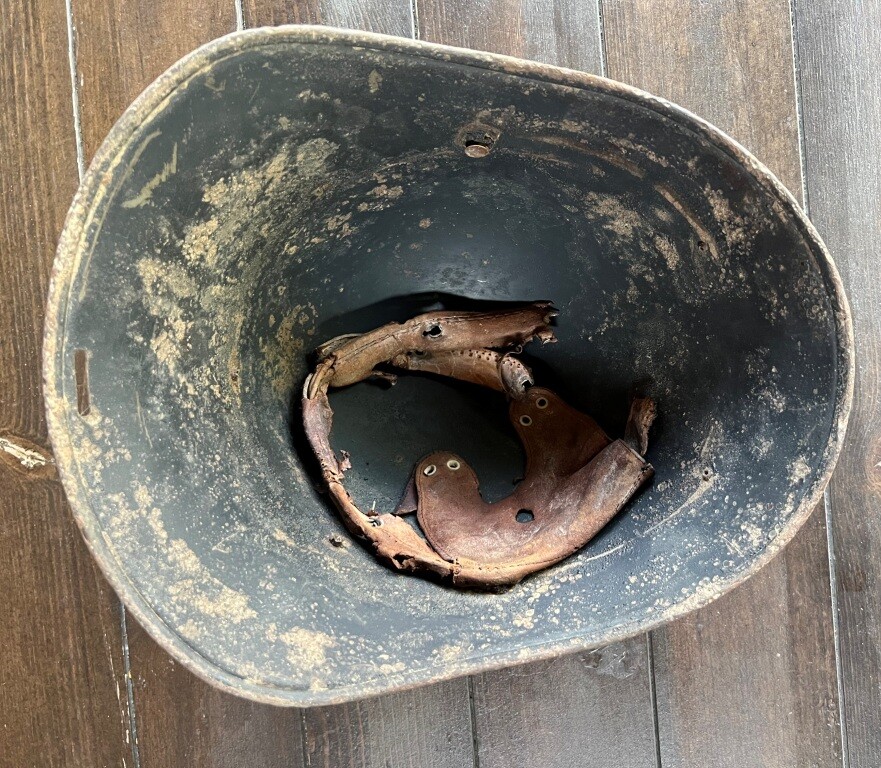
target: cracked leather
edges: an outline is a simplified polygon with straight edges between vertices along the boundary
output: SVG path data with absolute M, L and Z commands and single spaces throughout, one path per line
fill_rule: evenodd
M 317 367 L 304 384 L 302 405 L 305 430 L 330 495 L 350 533 L 369 542 L 376 556 L 391 568 L 444 578 L 463 588 L 493 588 L 515 584 L 524 577 L 560 561 L 579 550 L 609 522 L 654 471 L 642 456 L 656 408 L 649 398 L 634 399 L 623 440 L 611 440 L 593 419 L 569 406 L 551 390 L 534 386 L 530 370 L 512 354 L 535 337 L 545 343 L 555 340 L 549 324 L 556 311 L 549 302 L 536 302 L 512 310 L 490 313 L 441 312 L 421 315 L 404 323 L 390 324 L 365 334 L 339 337 L 319 347 Z M 491 504 L 483 502 L 475 473 L 463 458 L 441 450 L 422 459 L 416 466 L 399 508 L 392 513 L 361 513 L 343 485 L 347 459 L 338 459 L 330 443 L 333 414 L 326 395 L 329 388 L 348 385 L 377 374 L 390 377 L 376 368 L 384 364 L 405 370 L 429 372 L 479 384 L 504 392 L 510 399 L 510 419 L 526 451 L 526 475 L 509 497 Z M 423 536 L 398 516 L 415 511 Z

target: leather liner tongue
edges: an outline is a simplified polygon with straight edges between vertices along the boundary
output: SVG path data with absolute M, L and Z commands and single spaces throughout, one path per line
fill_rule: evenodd
M 304 428 L 321 467 L 323 479 L 348 530 L 371 544 L 376 557 L 394 569 L 445 578 L 461 588 L 490 588 L 510 585 L 573 554 L 591 540 L 622 508 L 654 471 L 641 455 L 647 448 L 648 431 L 656 413 L 653 401 L 645 397 L 633 400 L 623 440 L 611 440 L 592 418 L 572 408 L 551 390 L 533 386 L 531 371 L 506 347 L 519 349 L 535 337 L 546 343 L 555 341 L 549 322 L 556 312 L 549 302 L 536 302 L 496 313 L 432 313 L 357 335 L 330 340 L 319 348 L 319 362 L 302 389 Z M 524 478 L 507 498 L 489 504 L 482 499 L 476 474 L 462 457 L 441 450 L 418 462 L 398 508 L 392 513 L 362 513 L 343 486 L 347 459 L 339 460 L 329 442 L 333 415 L 327 397 L 328 388 L 350 384 L 378 374 L 393 381 L 394 375 L 376 368 L 383 363 L 404 370 L 434 373 L 485 386 L 507 394 L 511 402 L 509 415 L 527 456 Z M 398 516 L 415 511 L 424 538 Z

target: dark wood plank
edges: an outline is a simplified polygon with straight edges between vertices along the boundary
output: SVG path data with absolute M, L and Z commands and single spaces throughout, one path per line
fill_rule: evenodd
M 815 514 L 786 552 L 753 579 L 695 615 L 652 634 L 662 761 L 663 766 L 839 766 L 841 758 L 834 648 L 826 578 L 828 567 L 822 514 Z
M 479 763 L 482 768 L 540 765 L 547 766 L 605 765 L 656 766 L 656 750 L 646 637 L 642 636 L 589 654 L 574 654 L 550 661 L 479 675 L 472 679 L 474 713 Z M 560 0 L 496 0 L 477 2 L 468 0 L 418 0 L 418 14 L 421 39 L 524 57 L 596 73 L 602 70 L 600 22 L 597 4 Z
M 812 765 L 831 766 L 840 764 L 837 687 L 825 527 L 822 511 L 818 511 L 786 551 L 758 576 L 713 605 L 653 634 L 662 764 L 668 766 Z M 717 124 L 751 149 L 799 196 L 801 181 L 790 19 L 787 0 L 740 0 L 724 3 L 706 3 L 699 0 L 603 0 L 609 75 L 674 100 Z
M 179 666 L 129 617 L 128 622 L 132 688 L 141 766 L 191 765 L 196 766 L 295 766 L 302 763 L 301 720 L 299 712 L 257 705 L 217 691 Z M 78 35 L 77 65 L 81 78 L 82 130 L 86 156 L 90 158 L 115 120 L 144 87 L 176 60 L 199 45 L 236 28 L 234 3 L 203 0 L 182 5 L 168 0 L 145 3 L 138 0 L 85 0 L 73 4 Z
M 851 767 L 881 765 L 881 507 L 881 425 L 878 420 L 881 373 L 878 339 L 881 335 L 881 281 L 878 274 L 878 245 L 881 241 L 881 143 L 881 6 L 877 3 L 832 3 L 819 0 L 801 0 L 795 4 L 795 14 L 803 114 L 806 184 L 809 212 L 842 271 L 853 311 L 857 360 L 856 395 L 847 441 L 830 489 L 834 570 L 838 603 L 846 754 Z
M 646 634 L 590 652 L 576 654 L 502 671 L 483 674 L 474 678 L 474 700 L 479 761 L 481 768 L 524 768 L 531 766 L 578 768 L 582 766 L 625 766 L 632 768 L 657 765 L 650 677 L 647 667 Z
M 245 26 L 269 26 L 285 24 L 314 24 L 363 30 L 404 37 L 413 37 L 414 18 L 409 0 L 243 0 Z
M 420 38 L 434 42 L 506 54 L 600 74 L 602 68 L 599 17 L 596 3 L 572 0 L 415 0 L 417 6 Z
M 74 23 L 77 33 L 77 69 L 80 80 L 80 93 L 84 147 L 87 160 L 91 158 L 115 121 L 141 91 L 174 62 L 202 44 L 236 29 L 235 7 L 232 0 L 194 0 L 185 4 L 168 0 L 83 0 L 73 3 Z
M 0 25 L 0 186 L 0 445 L 0 592 L 4 595 L 0 636 L 0 763 L 7 765 L 121 765 L 132 757 L 126 742 L 128 722 L 124 691 L 118 602 L 95 568 L 67 506 L 49 454 L 41 391 L 41 337 L 50 268 L 63 219 L 78 182 L 64 4 L 11 0 L 4 8 L 4 23 Z
M 468 703 L 466 682 L 460 679 L 398 694 L 337 706 L 305 710 L 305 734 L 308 765 L 318 768 L 474 768 L 473 741 Z
M 302 717 L 299 711 L 258 704 L 224 693 L 200 681 L 157 646 L 130 617 L 128 625 L 132 660 L 132 677 L 141 764 L 145 768 L 153 766 L 191 766 L 195 768 L 292 768 L 303 765 Z

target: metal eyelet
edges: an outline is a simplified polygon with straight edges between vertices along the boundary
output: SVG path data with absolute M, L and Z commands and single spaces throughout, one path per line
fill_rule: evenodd
M 436 465 L 430 464 L 423 469 L 423 474 L 427 476 L 431 476 L 435 474 L 437 470 Z
M 519 421 L 521 425 L 526 426 L 531 426 L 533 419 L 529 416 L 524 414 L 520 417 Z
M 460 469 L 460 464 L 456 459 L 451 459 L 446 462 L 448 468 L 454 471 Z
M 540 409 L 544 409 L 548 407 L 549 403 L 548 399 L 544 397 L 538 397 L 535 402 L 536 406 Z

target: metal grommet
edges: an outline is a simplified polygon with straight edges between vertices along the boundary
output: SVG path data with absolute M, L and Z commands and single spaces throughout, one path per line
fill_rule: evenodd
M 548 399 L 544 397 L 539 397 L 536 401 L 536 406 L 540 409 L 544 409 L 548 407 L 549 403 Z
M 454 459 L 447 460 L 447 467 L 452 470 L 455 471 L 459 469 L 461 465 L 458 461 Z
M 520 417 L 519 421 L 521 425 L 526 426 L 530 426 L 532 423 L 532 418 L 525 414 Z
M 436 465 L 430 464 L 423 469 L 423 474 L 427 476 L 431 476 L 435 474 L 437 470 Z
M 487 156 L 491 149 L 491 144 L 483 143 L 476 141 L 467 141 L 465 144 L 465 154 L 473 158 L 482 158 Z

